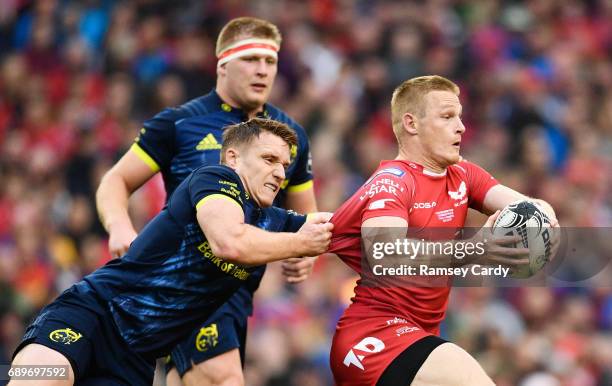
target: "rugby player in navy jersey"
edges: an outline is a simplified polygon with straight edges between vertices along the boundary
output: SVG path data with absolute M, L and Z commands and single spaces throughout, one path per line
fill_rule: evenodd
M 128 196 L 158 172 L 162 173 L 168 197 L 191 171 L 200 166 L 219 164 L 223 127 L 257 116 L 269 118 L 285 123 L 297 132 L 298 144 L 291 149 L 294 160 L 286 171 L 286 180 L 277 196 L 276 205 L 304 213 L 317 211 L 310 168 L 308 139 L 303 128 L 274 106 L 266 103 L 277 72 L 277 52 L 280 48 L 281 36 L 276 26 L 264 20 L 247 17 L 231 20 L 220 32 L 216 48 L 218 60 L 216 88 L 207 95 L 194 99 L 176 108 L 167 108 L 145 123 L 140 134 L 131 148 L 103 178 L 97 193 L 98 212 L 109 235 L 109 247 L 113 255 L 121 256 L 137 235 L 128 215 Z M 224 307 L 195 330 L 192 335 L 173 351 L 172 362 L 178 372 L 171 371 L 169 377 L 170 386 L 180 385 L 179 374 L 186 386 L 244 385 L 242 370 L 248 317 L 252 312 L 252 297 L 265 271 L 262 267 L 250 277 Z M 312 269 L 314 259 L 291 259 L 283 262 L 283 270 L 289 282 L 303 281 Z M 203 345 L 203 338 L 211 339 L 210 344 Z
M 43 310 L 28 328 L 14 356 L 13 365 L 69 365 L 69 378 L 60 380 L 12 380 L 8 385 L 152 385 L 155 359 L 165 354 L 224 303 L 261 264 L 286 258 L 321 254 L 327 249 L 331 236 L 332 224 L 327 222 L 331 214 L 313 214 L 307 224 L 305 216 L 271 206 L 285 179 L 285 171 L 290 165 L 290 149 L 298 142 L 295 132 L 286 125 L 272 120 L 253 119 L 226 128 L 223 136 L 222 165 L 200 167 L 184 179 L 174 191 L 163 210 L 145 227 L 122 258 L 113 260 L 67 290 Z M 277 233 L 256 228 L 255 224 L 263 224 Z

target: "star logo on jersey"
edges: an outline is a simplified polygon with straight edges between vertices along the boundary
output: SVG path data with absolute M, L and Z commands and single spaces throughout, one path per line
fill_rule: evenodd
M 457 200 L 461 200 L 465 197 L 467 190 L 467 189 L 466 185 L 464 181 L 462 181 L 457 191 L 450 191 L 449 189 L 448 193 L 451 199 Z
M 217 139 L 216 139 L 212 133 L 210 133 L 202 139 L 198 144 L 196 148 L 196 150 L 204 151 L 207 150 L 217 150 L 221 149 L 222 145 L 218 143 Z

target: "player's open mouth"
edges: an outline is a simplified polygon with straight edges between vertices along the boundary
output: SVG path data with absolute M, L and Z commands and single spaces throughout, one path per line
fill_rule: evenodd
M 274 192 L 276 192 L 278 189 L 278 185 L 273 184 L 269 183 L 265 183 L 267 184 L 264 184 L 264 186 L 270 189 Z

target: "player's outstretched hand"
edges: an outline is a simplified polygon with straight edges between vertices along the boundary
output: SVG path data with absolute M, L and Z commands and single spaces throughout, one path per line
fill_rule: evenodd
M 474 237 L 474 241 L 483 243 L 485 252 L 482 256 L 478 256 L 473 263 L 485 265 L 502 265 L 516 269 L 529 264 L 529 249 L 515 246 L 517 242 L 521 241 L 520 236 L 493 236 L 492 231 L 493 225 L 500 212 L 499 210 L 489 217 L 484 225 Z
M 113 258 L 120 257 L 124 255 L 127 251 L 131 243 L 137 236 L 136 232 L 131 224 L 122 224 L 111 228 L 109 234 L 109 251 Z
M 329 222 L 324 222 L 321 218 L 321 222 L 317 223 L 305 223 L 300 229 L 297 234 L 300 236 L 300 244 L 302 255 L 307 256 L 314 256 L 325 252 L 328 248 L 331 240 L 333 224 Z

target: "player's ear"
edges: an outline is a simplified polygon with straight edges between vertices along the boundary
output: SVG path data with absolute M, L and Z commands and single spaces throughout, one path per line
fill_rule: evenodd
M 227 149 L 226 148 L 224 157 L 225 161 L 225 165 L 226 165 L 234 169 L 237 167 L 238 160 L 239 156 L 239 150 L 233 147 L 231 147 Z
M 217 70 L 216 70 L 218 78 L 219 77 L 224 77 L 227 75 L 226 64 L 222 64 L 224 65 L 217 66 Z
M 413 114 L 406 112 L 402 117 L 402 121 L 404 129 L 410 134 L 415 136 L 418 132 L 416 126 L 416 118 Z

